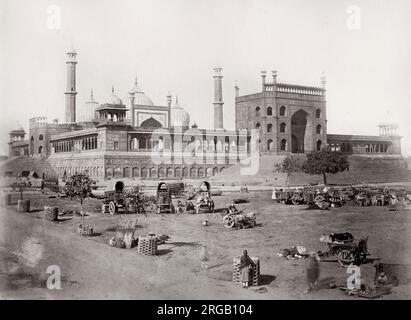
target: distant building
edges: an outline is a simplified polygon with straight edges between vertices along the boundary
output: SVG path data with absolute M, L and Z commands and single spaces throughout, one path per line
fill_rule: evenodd
M 222 125 L 222 99 L 215 100 L 214 107 L 218 106 L 218 128 L 209 130 L 199 129 L 195 124 L 190 128 L 190 115 L 181 105 L 177 96 L 173 106 L 171 93 L 166 96 L 167 104 L 163 106 L 154 104 L 150 98 L 142 91 L 136 79 L 128 94 L 129 102 L 127 107 L 113 90 L 106 103 L 99 104 L 95 100 L 92 92 L 89 100 L 76 111 L 76 53 L 74 49 L 67 53 L 68 79 L 66 94 L 66 122 L 60 124 L 57 120 L 50 122 L 44 117 L 30 118 L 29 139 L 24 141 L 25 133 L 15 129 L 10 134 L 10 156 L 27 155 L 37 158 L 44 158 L 54 169 L 57 177 L 87 170 L 92 177 L 98 179 L 123 178 L 202 178 L 211 176 L 240 161 L 239 146 L 250 154 L 250 132 L 241 135 L 235 130 L 223 130 Z M 218 75 L 215 79 L 216 87 L 216 97 L 221 97 L 221 68 L 218 68 Z
M 277 82 L 277 71 L 272 72 L 272 82 L 266 82 L 266 71 L 261 71 L 262 87 L 261 92 L 239 96 L 239 87 L 235 85 L 235 122 L 237 130 L 254 128 L 259 130 L 260 136 L 258 142 L 260 152 L 264 154 L 275 154 L 304 153 L 320 149 L 328 144 L 334 150 L 339 150 L 349 154 L 401 154 L 401 138 L 398 133 L 398 125 L 380 125 L 380 136 L 348 135 L 327 134 L 326 102 L 325 87 L 326 81 L 324 76 L 321 80 L 321 87 L 304 86 L 281 83 Z
M 136 79 L 128 94 L 128 106 L 116 94 L 114 88 L 105 103 L 99 104 L 95 99 L 92 91 L 88 101 L 80 107 L 76 105 L 76 53 L 73 48 L 67 55 L 67 76 L 65 123 L 60 123 L 56 120 L 49 121 L 46 117 L 37 117 L 30 119 L 28 137 L 23 129 L 19 128 L 10 132 L 9 157 L 24 156 L 47 160 L 47 175 L 64 176 L 87 170 L 94 179 L 129 178 L 185 178 L 198 179 L 212 176 L 255 152 L 271 154 L 305 153 L 329 145 L 332 149 L 351 154 L 368 154 L 372 155 L 401 154 L 400 138 L 397 126 L 388 124 L 380 126 L 380 136 L 336 135 L 327 133 L 325 80 L 323 76 L 321 87 L 314 87 L 277 83 L 277 72 L 272 73 L 273 79 L 271 83 L 266 82 L 266 72 L 262 72 L 262 92 L 239 96 L 239 86 L 235 85 L 235 130 L 224 130 L 223 125 L 222 68 L 214 68 L 214 129 L 199 129 L 195 123 L 190 128 L 190 117 L 176 96 L 174 105 L 171 94 L 166 95 L 166 105 L 156 105 L 141 89 Z M 250 129 L 256 129 L 259 135 L 256 140 Z M 211 112 L 203 112 L 206 117 Z

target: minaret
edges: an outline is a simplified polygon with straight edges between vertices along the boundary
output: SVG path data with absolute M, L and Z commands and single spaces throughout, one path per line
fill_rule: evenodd
M 239 97 L 239 89 L 238 84 L 236 79 L 234 88 L 235 90 L 235 97 Z
M 129 93 L 130 107 L 130 114 L 131 126 L 135 127 L 135 115 L 134 108 L 135 94 L 137 86 L 137 76 L 135 76 L 133 89 L 131 89 Z
M 266 81 L 266 72 L 264 69 L 262 72 L 261 70 L 262 85 L 262 91 L 263 93 L 266 89 L 265 87 Z
M 321 84 L 323 89 L 325 90 L 326 86 L 326 77 L 324 72 L 323 71 L 321 78 Z
M 170 92 L 169 92 L 167 96 L 167 100 L 168 112 L 168 127 L 170 128 L 172 124 L 171 123 L 171 112 L 172 96 Z
M 77 54 L 73 48 L 67 54 L 67 62 L 66 60 L 67 68 L 67 86 L 65 94 L 66 96 L 66 100 L 65 121 L 68 123 L 76 123 L 76 94 L 77 96 L 76 87 L 76 63 L 77 65 L 76 56 Z
M 213 102 L 214 108 L 214 128 L 217 129 L 223 129 L 223 105 L 224 103 L 222 97 L 222 80 L 223 76 L 221 74 L 222 68 L 217 67 L 219 68 L 214 68 L 215 73 L 213 77 L 214 79 L 214 104 Z

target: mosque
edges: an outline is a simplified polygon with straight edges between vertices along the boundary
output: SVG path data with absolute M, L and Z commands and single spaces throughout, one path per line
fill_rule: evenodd
M 178 97 L 166 96 L 166 105 L 156 105 L 142 90 L 136 78 L 125 103 L 117 96 L 114 87 L 108 100 L 101 104 L 96 101 L 92 90 L 89 99 L 83 106 L 76 106 L 76 80 L 77 52 L 71 49 L 67 54 L 67 76 L 65 122 L 61 123 L 56 119 L 50 121 L 45 117 L 30 118 L 28 141 L 24 129 L 19 128 L 10 132 L 9 157 L 29 157 L 46 161 L 54 172 L 42 172 L 49 176 L 61 177 L 87 170 L 92 178 L 100 180 L 115 178 L 187 178 L 192 179 L 210 177 L 254 154 L 280 155 L 318 150 L 327 145 L 348 154 L 365 154 L 370 156 L 401 155 L 400 137 L 397 126 L 390 124 L 380 125 L 380 136 L 340 135 L 327 133 L 325 77 L 321 78 L 321 87 L 293 85 L 277 82 L 277 71 L 272 71 L 272 82 L 266 81 L 266 71 L 261 72 L 262 86 L 261 92 L 240 96 L 239 87 L 235 85 L 235 130 L 226 130 L 223 125 L 222 68 L 214 68 L 214 129 L 199 129 L 195 123 L 190 126 L 190 116 L 179 102 Z M 8 169 L 7 175 L 19 174 Z

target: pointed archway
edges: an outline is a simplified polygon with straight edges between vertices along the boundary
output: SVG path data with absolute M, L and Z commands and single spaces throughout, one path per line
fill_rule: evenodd
M 140 126 L 144 128 L 161 128 L 162 126 L 162 125 L 159 121 L 152 117 L 149 118 L 142 122 Z
M 313 150 L 312 133 L 312 122 L 311 118 L 307 112 L 301 109 L 293 114 L 291 118 L 291 134 L 292 140 L 291 138 L 292 145 L 291 147 L 292 153 L 303 153 L 308 152 Z

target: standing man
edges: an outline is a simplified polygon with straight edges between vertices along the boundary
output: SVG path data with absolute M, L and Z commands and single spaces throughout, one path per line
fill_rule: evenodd
M 249 284 L 250 268 L 255 266 L 253 265 L 255 265 L 251 258 L 248 255 L 247 250 L 244 250 L 242 255 L 240 259 L 240 266 L 239 266 L 241 273 L 240 278 L 243 285 L 243 288 L 248 288 Z

